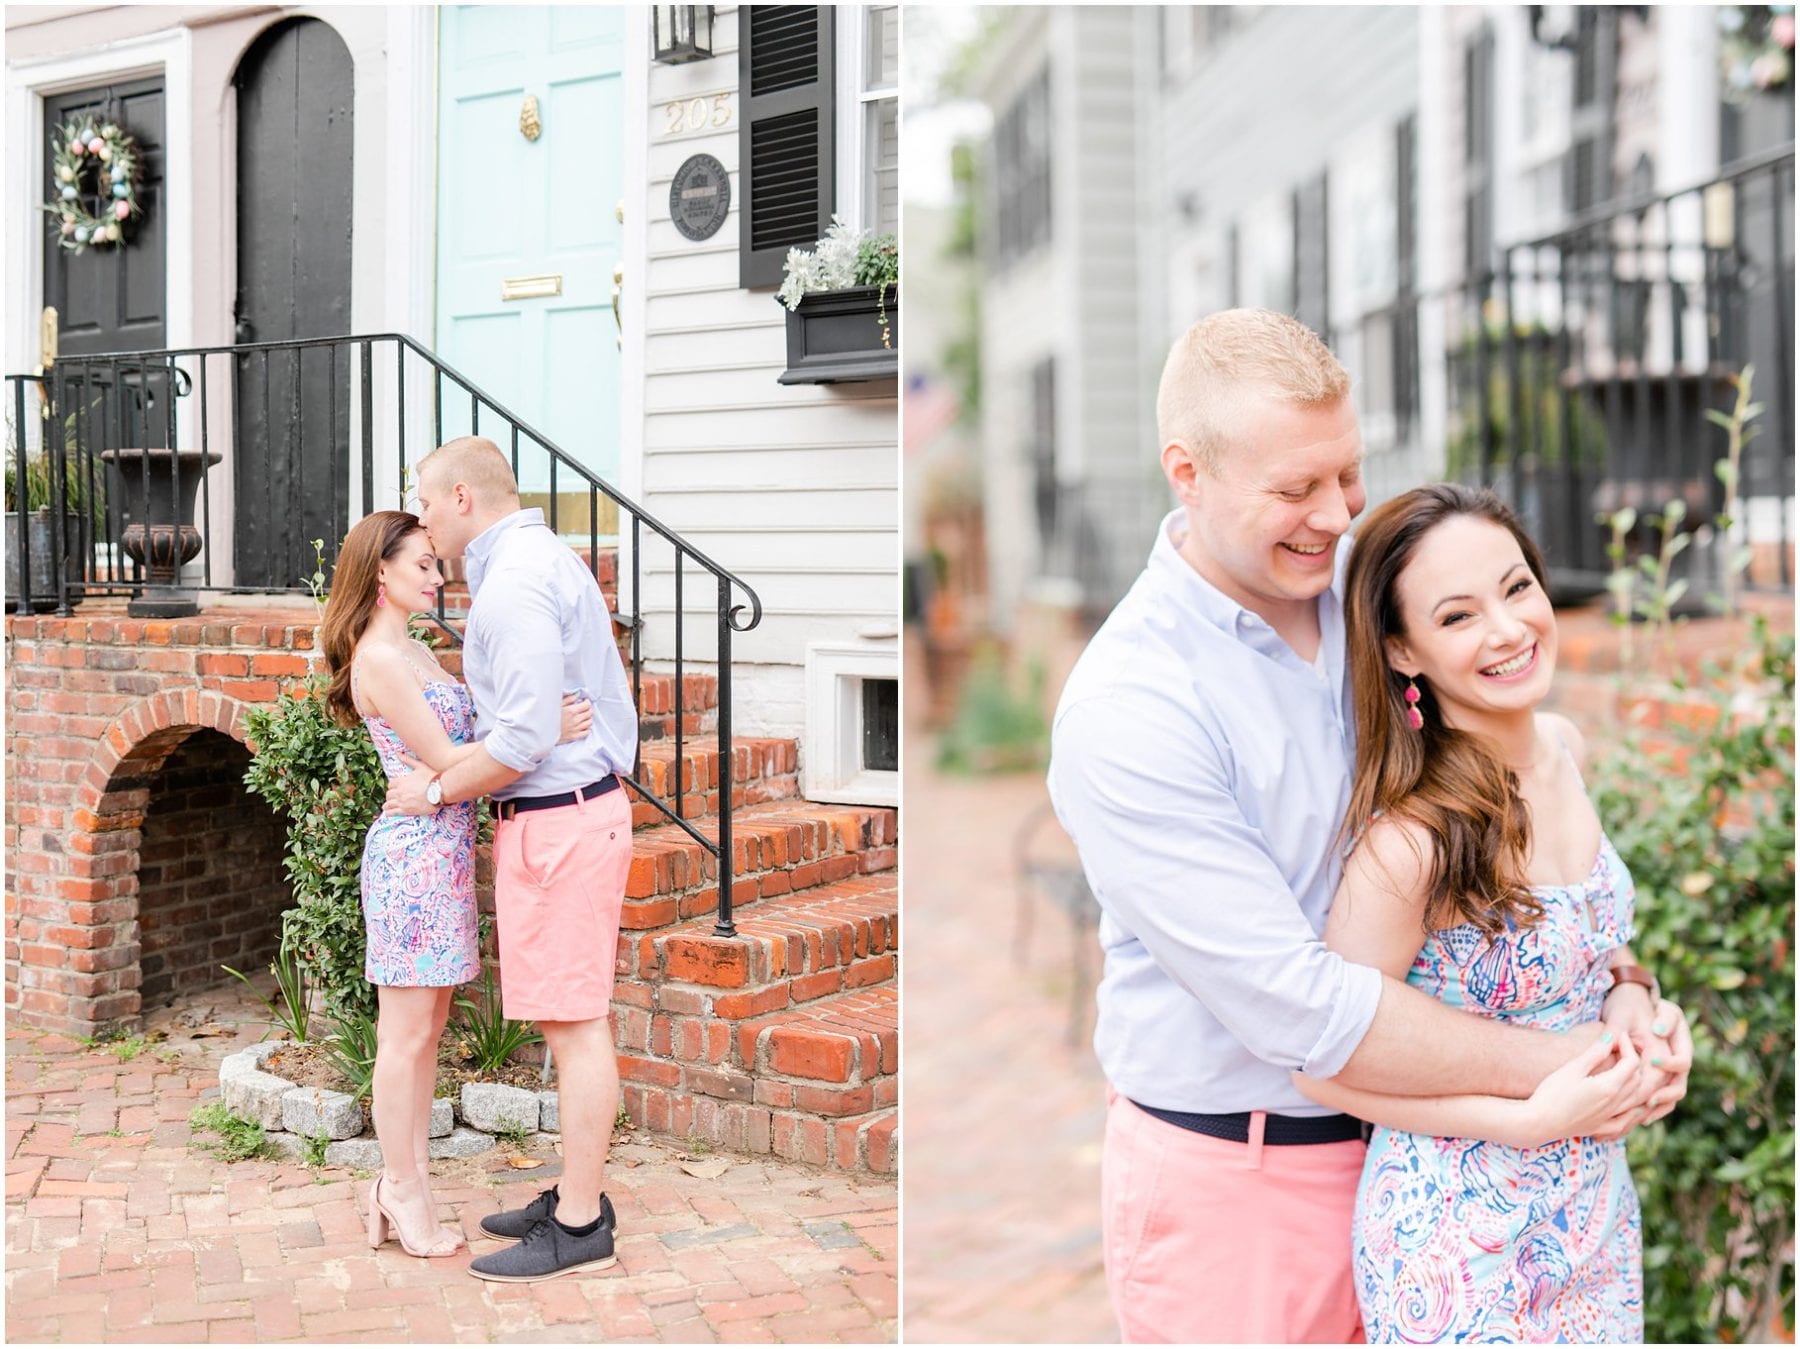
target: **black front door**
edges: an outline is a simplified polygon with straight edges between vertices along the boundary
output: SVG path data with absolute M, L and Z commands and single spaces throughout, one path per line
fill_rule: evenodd
M 238 186 L 236 340 L 242 344 L 340 336 L 350 332 L 353 71 L 347 47 L 325 22 L 301 18 L 270 29 L 244 57 L 234 78 L 238 99 Z M 313 539 L 323 539 L 329 560 L 348 526 L 350 354 L 344 347 L 288 348 L 242 355 L 237 362 L 235 583 L 243 588 L 294 587 L 314 571 Z
M 58 216 L 44 214 L 43 303 L 59 315 L 59 405 L 76 419 L 73 428 L 87 455 L 117 444 L 168 446 L 172 411 L 167 398 L 168 370 L 154 366 L 86 364 L 81 359 L 95 354 L 153 350 L 166 345 L 166 235 L 162 199 L 164 166 L 165 102 L 162 78 L 155 76 L 46 97 L 43 201 L 56 201 L 61 184 L 55 184 L 48 140 L 64 125 L 118 125 L 136 141 L 140 157 L 139 201 L 144 213 L 128 226 L 123 244 L 89 248 L 78 254 L 62 246 Z

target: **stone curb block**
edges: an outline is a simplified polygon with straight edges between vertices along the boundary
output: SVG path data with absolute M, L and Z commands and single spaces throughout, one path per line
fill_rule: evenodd
M 239 1117 L 256 1122 L 266 1129 L 280 1129 L 283 1125 L 283 1097 L 295 1088 L 292 1082 L 261 1071 L 260 1064 L 268 1056 L 257 1054 L 259 1047 L 226 1057 L 220 1066 L 221 1097 L 227 1109 Z
M 333 1140 L 348 1140 L 360 1134 L 365 1130 L 365 1116 L 360 1102 L 347 1094 L 325 1088 L 293 1087 L 282 1098 L 284 1128 L 290 1133 L 307 1137 L 323 1136 Z
M 455 1114 L 453 1101 L 448 1098 L 433 1098 L 427 1137 L 434 1139 L 448 1136 L 455 1126 Z
M 382 1166 L 382 1154 L 379 1142 L 373 1136 L 334 1142 L 326 1148 L 325 1161 L 328 1166 L 338 1166 L 376 1170 Z
M 490 1134 L 507 1131 L 536 1132 L 539 1124 L 539 1099 L 536 1093 L 525 1089 L 494 1083 L 466 1083 L 461 1090 L 460 1113 L 465 1123 L 473 1128 Z
M 541 1090 L 536 1093 L 539 1106 L 540 1129 L 547 1133 L 560 1134 L 558 1094 L 557 1090 Z
M 430 1140 L 428 1154 L 431 1159 L 462 1158 L 475 1156 L 487 1151 L 495 1145 L 495 1139 L 492 1135 L 465 1127 L 458 1127 L 447 1137 Z

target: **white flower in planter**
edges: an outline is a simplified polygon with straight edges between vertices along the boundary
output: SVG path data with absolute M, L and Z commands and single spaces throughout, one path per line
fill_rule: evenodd
M 856 230 L 835 213 L 826 235 L 809 251 L 790 248 L 785 265 L 785 279 L 778 296 L 791 310 L 795 310 L 804 296 L 814 292 L 846 289 L 856 286 L 859 250 L 868 236 L 866 231 Z

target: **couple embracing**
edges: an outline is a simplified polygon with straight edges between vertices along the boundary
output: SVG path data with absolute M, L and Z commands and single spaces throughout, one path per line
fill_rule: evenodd
M 386 803 L 366 837 L 360 884 L 367 935 L 366 977 L 377 987 L 379 1010 L 372 1111 L 384 1162 L 368 1198 L 371 1246 L 393 1236 L 413 1256 L 451 1256 L 464 1249 L 461 1232 L 440 1224 L 429 1184 L 427 1139 L 439 1044 L 455 988 L 480 975 L 475 886 L 476 798 L 495 800 L 494 887 L 504 1015 L 538 1024 L 556 1066 L 564 1167 L 559 1183 L 523 1208 L 483 1217 L 482 1234 L 511 1244 L 471 1261 L 470 1272 L 487 1280 L 529 1282 L 613 1265 L 614 1216 L 601 1181 L 620 1090 L 609 1016 L 619 922 L 631 850 L 631 809 L 620 779 L 635 761 L 639 725 L 606 605 L 592 576 L 544 524 L 541 511 L 521 509 L 513 470 L 493 442 L 470 436 L 444 444 L 421 462 L 417 480 L 418 512 L 376 511 L 351 528 L 339 553 L 321 635 L 331 677 L 327 706 L 342 723 L 366 725 L 390 782 Z M 460 684 L 408 633 L 408 618 L 432 610 L 442 581 L 438 560 L 462 556 L 471 597 Z
M 1102 1179 L 1107 1282 L 1126 1340 L 1232 1342 L 1634 1341 L 1643 1338 L 1641 1223 L 1622 1136 L 1667 1114 L 1684 1093 L 1692 1049 L 1684 1018 L 1631 955 L 1633 887 L 1582 786 L 1583 737 L 1567 719 L 1541 709 L 1554 677 L 1558 636 L 1541 555 L 1508 508 L 1491 494 L 1450 484 L 1418 488 L 1381 505 L 1345 540 L 1365 504 L 1361 439 L 1344 370 L 1313 332 L 1284 315 L 1235 309 L 1202 320 L 1175 344 L 1156 403 L 1164 473 L 1180 504 L 1162 523 L 1145 571 L 1081 656 L 1055 713 L 1050 790 L 1101 906 L 1105 964 L 1095 1042 L 1110 1085 Z

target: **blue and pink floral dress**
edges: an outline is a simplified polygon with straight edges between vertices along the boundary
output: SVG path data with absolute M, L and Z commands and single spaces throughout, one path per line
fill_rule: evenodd
M 1370 1343 L 1529 1342 L 1642 1342 L 1643 1314 L 1640 1211 L 1622 1143 L 1577 1138 L 1523 1150 L 1485 1141 L 1424 1136 L 1376 1127 L 1357 1194 L 1353 1240 L 1355 1274 L 1366 1337 Z M 1634 886 L 1621 859 L 1604 835 L 1589 877 L 1578 885 L 1534 887 L 1546 914 L 1535 928 L 1505 930 L 1492 944 L 1471 924 L 1431 933 L 1408 973 L 1407 982 L 1449 1005 L 1514 1024 L 1559 1032 L 1599 1018 L 1610 981 L 1607 958 L 1632 937 Z
M 449 803 L 427 816 L 380 814 L 367 832 L 361 870 L 362 901 L 367 931 L 366 978 L 380 987 L 455 987 L 480 974 L 474 873 L 475 803 Z M 473 702 L 463 685 L 434 678 L 423 684 L 422 692 L 453 744 L 468 743 L 473 727 Z M 384 717 L 364 715 L 364 720 L 390 781 L 411 771 L 402 756 L 416 758 Z

